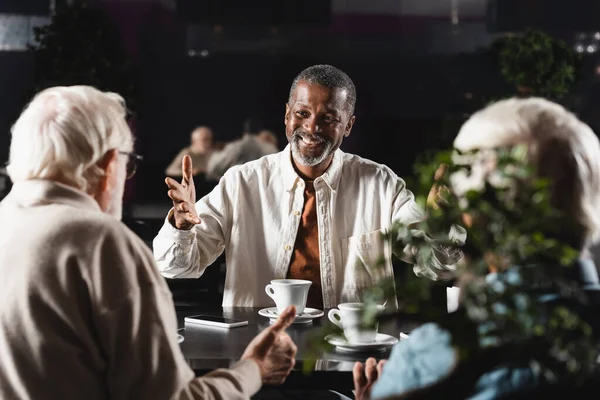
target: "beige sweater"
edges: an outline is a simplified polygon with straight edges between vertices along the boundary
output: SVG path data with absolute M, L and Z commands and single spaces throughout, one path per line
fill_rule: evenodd
M 0 398 L 5 399 L 238 399 L 250 398 L 261 386 L 259 367 L 252 361 L 241 361 L 229 370 L 217 370 L 201 378 L 196 378 L 182 356 L 177 340 L 177 326 L 171 294 L 154 263 L 152 254 L 143 242 L 120 222 L 102 212 L 91 197 L 75 189 L 49 181 L 37 180 L 16 183 L 11 192 L 0 204 L 0 349 Z

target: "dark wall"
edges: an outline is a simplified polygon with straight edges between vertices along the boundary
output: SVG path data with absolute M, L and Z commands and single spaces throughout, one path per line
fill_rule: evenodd
M 485 60 L 478 60 L 478 55 L 466 55 L 462 57 L 386 57 L 381 59 L 361 58 L 359 54 L 350 53 L 344 57 L 296 57 L 281 55 L 221 54 L 198 57 L 187 57 L 182 41 L 183 31 L 158 32 L 152 31 L 145 34 L 142 49 L 144 103 L 139 111 L 139 149 L 145 156 L 145 169 L 149 178 L 143 180 L 144 199 L 165 197 L 161 183 L 158 188 L 154 195 L 156 176 L 160 176 L 168 162 L 189 140 L 189 134 L 194 127 L 201 124 L 212 126 L 218 140 L 230 140 L 240 135 L 244 118 L 251 115 L 260 117 L 278 136 L 282 148 L 286 142 L 284 133 L 283 116 L 291 82 L 302 69 L 316 63 L 330 63 L 346 71 L 354 81 L 357 88 L 357 120 L 351 136 L 345 140 L 342 149 L 386 164 L 402 176 L 411 174 L 415 157 L 427 149 L 447 147 L 453 138 L 443 135 L 444 121 L 448 114 L 468 109 L 467 104 L 462 104 L 463 92 L 483 87 L 480 81 L 487 80 Z
M 343 60 L 303 59 L 256 56 L 226 56 L 202 58 L 188 58 L 174 56 L 154 64 L 144 63 L 152 70 L 144 73 L 144 103 L 139 115 L 139 149 L 146 158 L 145 168 L 158 175 L 170 160 L 189 140 L 189 134 L 194 127 L 201 124 L 213 127 L 217 140 L 230 140 L 240 136 L 244 117 L 257 116 L 278 135 L 281 148 L 286 144 L 283 118 L 290 85 L 295 75 L 307 66 L 317 63 L 331 63 L 345 70 L 355 81 L 358 93 L 357 120 L 352 133 L 344 142 L 342 149 L 385 163 L 401 174 L 409 173 L 414 156 L 424 148 L 441 145 L 439 137 L 442 113 L 446 100 L 441 83 L 421 93 L 414 92 L 413 85 L 406 82 L 415 79 L 415 69 L 423 69 L 427 62 L 419 64 L 372 65 Z M 146 184 L 147 189 L 152 191 L 152 184 Z
M 240 135 L 243 120 L 249 116 L 258 116 L 278 135 L 281 145 L 285 145 L 283 118 L 285 105 L 292 80 L 303 68 L 318 63 L 330 63 L 346 71 L 355 82 L 358 94 L 356 114 L 357 120 L 351 136 L 344 141 L 343 149 L 388 165 L 401 176 L 410 176 L 415 158 L 425 150 L 448 147 L 457 131 L 445 121 L 448 117 L 473 111 L 481 105 L 479 94 L 493 92 L 499 81 L 495 66 L 482 54 L 426 57 L 407 52 L 382 51 L 366 56 L 354 51 L 350 41 L 345 48 L 320 57 L 274 54 L 210 54 L 206 57 L 190 57 L 187 52 L 186 27 L 162 9 L 149 5 L 142 14 L 131 3 L 126 7 L 112 1 L 107 9 L 123 29 L 124 39 L 141 70 L 142 98 L 136 113 L 137 150 L 146 158 L 134 181 L 135 195 L 130 199 L 138 201 L 165 200 L 163 178 L 164 169 L 171 159 L 189 140 L 189 134 L 196 125 L 205 124 L 213 127 L 219 140 L 231 140 Z M 3 89 L 0 100 L 0 157 L 5 161 L 8 154 L 9 128 L 26 102 L 32 86 L 32 55 L 25 52 L 0 52 L 0 77 Z M 584 95 L 578 105 L 594 112 L 597 96 L 590 103 Z M 316 44 L 307 42 L 300 53 L 309 54 L 306 48 Z
M 8 158 L 8 150 L 10 142 L 10 128 L 20 113 L 22 108 L 26 103 L 33 87 L 33 59 L 31 53 L 16 51 L 0 51 L 0 86 L 2 89 L 0 92 L 0 163 L 4 164 Z
M 14 14 L 37 15 L 48 15 L 50 11 L 50 0 L 2 0 L 0 3 L 0 13 Z

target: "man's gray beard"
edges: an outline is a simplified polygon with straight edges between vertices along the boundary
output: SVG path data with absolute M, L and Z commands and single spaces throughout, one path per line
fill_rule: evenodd
M 324 161 L 328 157 L 332 154 L 332 142 L 327 140 L 324 144 L 324 149 L 321 155 L 317 157 L 306 156 L 302 154 L 299 147 L 299 143 L 302 139 L 295 134 L 291 142 L 291 150 L 293 158 L 299 163 L 304 166 L 308 167 L 312 167 L 318 165 Z

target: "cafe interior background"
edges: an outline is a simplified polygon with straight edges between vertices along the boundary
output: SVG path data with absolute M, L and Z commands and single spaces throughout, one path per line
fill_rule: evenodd
M 333 64 L 348 73 L 357 86 L 356 125 L 341 149 L 385 164 L 409 182 L 414 173 L 413 164 L 423 152 L 449 147 L 459 125 L 471 113 L 493 99 L 534 89 L 520 87 L 503 72 L 506 62 L 517 68 L 542 68 L 522 60 L 517 52 L 502 62 L 493 51 L 496 41 L 521 35 L 531 30 L 565 44 L 577 57 L 575 80 L 556 98 L 596 130 L 600 127 L 599 113 L 600 51 L 600 2 L 573 0 L 262 0 L 88 0 L 94 14 L 93 18 L 77 12 L 79 0 L 4 0 L 0 2 L 0 140 L 0 162 L 7 161 L 11 125 L 36 90 L 55 84 L 90 84 L 123 94 L 131 111 L 130 122 L 136 136 L 136 151 L 144 157 L 135 178 L 127 183 L 124 221 L 150 245 L 171 204 L 166 194 L 163 171 L 180 149 L 188 145 L 191 131 L 200 124 L 212 127 L 217 143 L 224 144 L 241 136 L 243 121 L 252 116 L 277 135 L 280 150 L 286 144 L 283 122 L 284 109 L 292 79 L 303 69 L 314 64 Z M 225 264 L 221 256 L 201 279 L 169 281 L 178 307 L 196 303 L 221 305 Z M 4 171 L 0 181 L 1 197 L 11 188 Z M 209 190 L 211 185 L 199 183 L 201 192 Z M 50 43 L 42 50 L 39 43 Z

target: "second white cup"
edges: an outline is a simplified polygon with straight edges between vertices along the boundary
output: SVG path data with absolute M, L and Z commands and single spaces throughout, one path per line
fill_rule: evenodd
M 328 314 L 330 321 L 342 329 L 343 329 L 346 339 L 350 344 L 371 343 L 375 341 L 378 331 L 378 322 L 375 326 L 367 328 L 361 326 L 364 308 L 364 303 L 342 303 L 338 305 L 338 309 L 331 309 Z M 384 310 L 384 306 L 377 306 L 380 311 Z
M 271 283 L 266 285 L 265 290 L 268 296 L 273 299 L 277 307 L 278 312 L 283 312 L 288 306 L 293 305 L 296 307 L 296 314 L 299 315 L 303 313 L 305 308 L 309 289 L 313 282 L 307 280 L 289 279 L 276 279 L 271 281 Z

